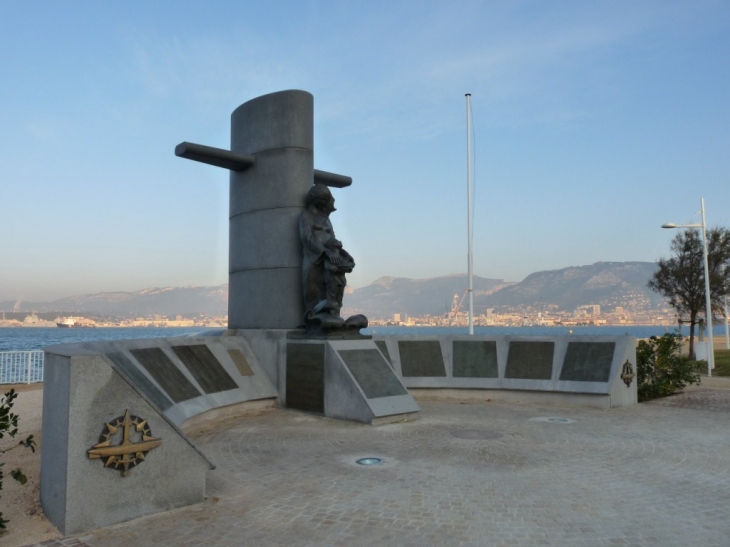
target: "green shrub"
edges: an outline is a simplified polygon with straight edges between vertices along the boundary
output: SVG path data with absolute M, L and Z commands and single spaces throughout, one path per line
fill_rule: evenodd
M 0 440 L 7 436 L 14 438 L 18 433 L 18 415 L 11 412 L 17 394 L 12 388 L 9 392 L 5 393 L 5 397 L 0 400 Z M 35 453 L 35 442 L 32 434 L 12 447 L 4 450 L 0 448 L 0 454 L 19 446 L 23 446 L 30 449 Z M 10 471 L 12 478 L 24 485 L 27 481 L 27 478 L 19 468 Z M 5 529 L 8 521 L 2 517 L 2 512 L 0 512 L 0 529 Z M 3 480 L 4 475 L 2 470 L 3 462 L 0 462 L 0 490 L 2 490 Z
M 715 350 L 715 371 L 713 371 L 713 374 L 719 376 L 730 376 L 730 350 L 726 349 Z
M 682 337 L 679 333 L 668 333 L 660 337 L 653 336 L 647 340 L 640 340 L 637 346 L 637 368 L 638 394 L 639 402 L 670 395 L 690 384 L 699 384 L 700 380 L 699 371 L 704 361 L 690 361 L 688 357 L 681 355 Z

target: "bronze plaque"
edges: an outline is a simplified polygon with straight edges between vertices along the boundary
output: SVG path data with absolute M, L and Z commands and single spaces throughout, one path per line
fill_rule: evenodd
M 113 352 L 106 355 L 122 373 L 152 401 L 158 408 L 164 412 L 174 404 L 161 392 L 139 369 L 134 363 L 121 352 Z
M 200 396 L 201 394 L 196 388 L 175 365 L 159 347 L 153 348 L 135 349 L 129 350 L 133 356 L 150 374 L 175 403 L 177 403 Z
M 239 388 L 238 386 L 222 366 L 215 356 L 205 344 L 197 345 L 184 345 L 171 347 L 172 349 L 207 394 L 230 390 Z
M 342 350 L 338 353 L 362 389 L 366 397 L 370 399 L 407 394 L 407 390 L 403 386 L 381 354 L 375 349 L 361 349 L 359 350 Z
M 254 373 L 244 355 L 240 350 L 236 349 L 228 349 L 227 351 L 232 360 L 237 368 L 239 372 L 242 376 L 253 376 Z
M 453 377 L 486 378 L 498 378 L 498 373 L 496 341 L 453 341 Z
M 325 347 L 323 343 L 308 344 L 298 343 L 287 343 L 286 370 L 286 403 L 287 407 L 304 411 L 324 414 L 324 351 Z
M 523 379 L 550 380 L 552 376 L 552 366 L 554 350 L 554 342 L 538 342 L 512 341 L 509 345 L 507 364 L 505 378 Z
M 559 380 L 595 382 L 608 382 L 615 348 L 615 342 L 569 342 Z
M 403 377 L 446 377 L 445 367 L 442 355 L 439 341 L 399 341 L 398 343 L 402 372 Z

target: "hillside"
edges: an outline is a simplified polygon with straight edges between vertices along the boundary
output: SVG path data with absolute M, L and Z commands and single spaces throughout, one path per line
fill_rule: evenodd
M 144 316 L 157 314 L 172 317 L 179 315 L 200 315 L 223 316 L 227 314 L 228 285 L 209 287 L 177 287 L 153 288 L 132 292 L 106 292 L 68 297 L 50 302 L 0 302 L 0 309 L 5 311 L 48 312 L 62 310 L 66 312 L 88 313 L 120 317 Z
M 664 305 L 664 299 L 648 289 L 647 284 L 657 265 L 649 262 L 601 262 L 591 265 L 535 272 L 519 283 L 510 283 L 499 280 L 474 277 L 475 294 L 474 298 L 475 314 L 484 314 L 489 307 L 499 310 L 516 309 L 554 309 L 571 311 L 582 305 L 597 304 L 607 309 L 622 306 L 652 308 Z M 398 313 L 414 316 L 443 314 L 450 310 L 454 294 L 462 295 L 468 283 L 466 274 L 461 274 L 429 279 L 417 279 L 382 277 L 369 286 L 356 289 L 345 297 L 345 313 L 363 313 L 372 318 L 386 318 Z M 466 301 L 460 309 L 466 311 Z
M 443 314 L 451 309 L 454 294 L 462 295 L 468 284 L 467 277 L 464 273 L 428 279 L 418 279 L 387 277 L 380 278 L 370 285 L 357 289 L 345 295 L 343 314 L 362 313 L 374 318 L 391 316 L 395 313 L 401 313 L 413 316 Z M 486 296 L 510 284 L 501 280 L 484 278 L 474 275 L 474 286 L 475 296 Z
M 485 298 L 477 298 L 475 308 L 484 309 L 488 307 L 505 308 L 531 307 L 536 308 L 555 306 L 562 310 L 571 310 L 581 305 L 596 304 L 606 307 L 625 306 L 632 301 L 648 307 L 655 307 L 664 304 L 664 299 L 649 289 L 646 284 L 656 270 L 656 264 L 651 262 L 599 262 L 588 266 L 570 267 L 557 270 L 542 271 L 531 274 L 521 282 L 505 288 Z

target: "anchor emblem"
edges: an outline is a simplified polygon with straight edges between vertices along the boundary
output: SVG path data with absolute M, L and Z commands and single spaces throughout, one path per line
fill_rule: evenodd
M 123 477 L 128 476 L 130 469 L 144 460 L 148 452 L 162 444 L 162 440 L 152 436 L 147 420 L 131 415 L 127 409 L 124 415 L 106 424 L 98 443 L 88 450 L 87 454 L 89 459 L 105 459 L 105 467 L 109 467 L 115 470 L 120 470 Z M 122 440 L 120 444 L 112 445 L 112 439 L 121 427 L 122 431 Z M 141 439 L 137 442 L 132 441 L 132 430 L 141 433 Z

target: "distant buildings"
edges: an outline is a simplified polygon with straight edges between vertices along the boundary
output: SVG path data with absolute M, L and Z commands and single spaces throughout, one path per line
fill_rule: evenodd
M 106 327 L 216 327 L 227 328 L 228 316 L 215 317 L 202 315 L 188 318 L 178 315 L 173 319 L 169 319 L 165 316 L 155 315 L 133 319 L 104 320 L 81 316 L 65 317 L 58 317 L 53 320 L 46 320 L 39 318 L 37 314 L 32 313 L 22 318 L 6 318 L 6 314 L 2 313 L 0 317 L 0 327 L 49 327 L 83 328 Z
M 643 306 L 638 301 L 634 300 L 622 306 L 616 306 L 610 311 L 602 311 L 606 307 L 598 304 L 587 304 L 578 306 L 574 311 L 557 310 L 557 306 L 551 305 L 542 307 L 524 306 L 513 308 L 506 307 L 501 309 L 488 308 L 485 314 L 474 314 L 474 324 L 478 326 L 540 326 L 615 325 L 677 325 L 676 312 L 668 306 L 656 309 L 649 309 Z M 468 326 L 468 313 L 459 311 L 455 313 L 451 312 L 441 315 L 408 316 L 402 313 L 394 313 L 390 319 L 370 318 L 370 324 L 374 326 L 396 325 L 401 326 Z

